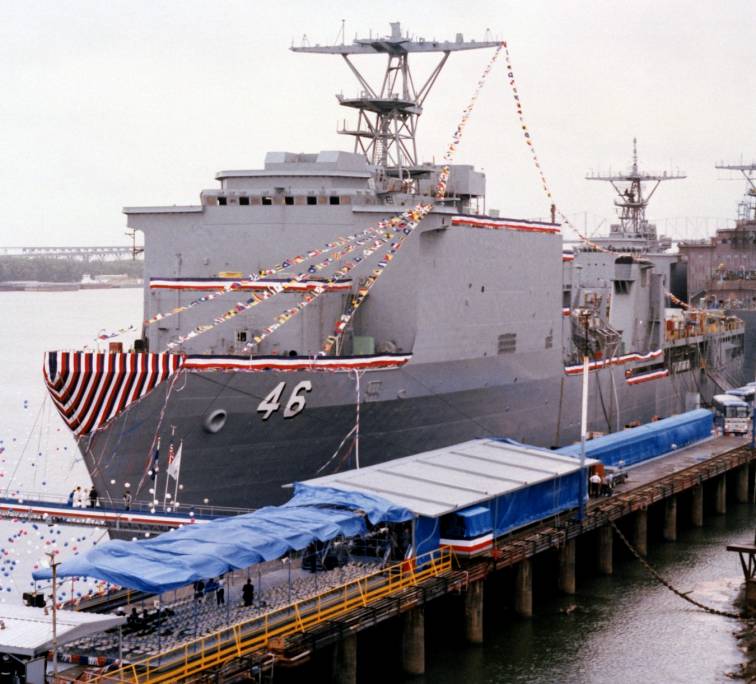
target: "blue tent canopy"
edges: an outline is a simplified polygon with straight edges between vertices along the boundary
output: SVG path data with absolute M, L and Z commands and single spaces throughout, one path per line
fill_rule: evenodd
M 698 409 L 637 427 L 606 435 L 586 442 L 586 457 L 598 459 L 606 465 L 615 465 L 630 466 L 686 446 L 710 437 L 713 425 L 713 413 L 704 409 Z M 577 458 L 580 454 L 580 443 L 558 449 L 557 453 Z
M 248 514 L 183 527 L 153 538 L 136 541 L 114 540 L 93 548 L 83 555 L 63 562 L 57 569 L 57 577 L 85 576 L 104 580 L 121 586 L 153 593 L 160 593 L 233 570 L 282 557 L 292 551 L 302 550 L 315 541 L 327 541 L 339 536 L 354 537 L 368 532 L 367 521 L 373 525 L 382 522 L 402 522 L 414 518 L 413 513 L 379 497 L 358 492 L 350 492 L 324 487 L 313 487 L 299 483 L 295 485 L 295 496 L 283 506 L 263 508 Z M 34 579 L 50 579 L 52 570 L 45 569 L 33 572 Z

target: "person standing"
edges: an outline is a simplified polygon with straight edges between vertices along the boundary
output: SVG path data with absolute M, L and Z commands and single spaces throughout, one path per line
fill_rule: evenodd
M 96 489 L 94 485 L 93 485 L 89 492 L 89 508 L 95 508 L 99 503 L 99 496 Z
M 598 472 L 594 472 L 589 480 L 590 486 L 590 496 L 599 496 L 602 480 L 602 479 Z
M 216 596 L 217 606 L 221 606 L 225 604 L 225 580 L 223 576 L 219 576 L 217 583 Z
M 254 599 L 254 586 L 251 582 L 251 579 L 248 578 L 242 589 L 242 594 L 244 606 L 247 607 L 252 606 Z
M 84 502 L 85 498 L 84 493 L 81 487 L 77 486 L 74 493 L 74 508 L 84 508 Z
M 129 512 L 132 499 L 132 497 L 131 493 L 127 491 L 123 495 L 124 509 Z

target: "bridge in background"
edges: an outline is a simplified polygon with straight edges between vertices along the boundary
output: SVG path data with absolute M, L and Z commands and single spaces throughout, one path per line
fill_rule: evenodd
M 143 248 L 136 245 L 109 245 L 107 246 L 16 246 L 0 247 L 0 257 L 49 258 L 74 259 L 88 261 L 97 259 L 104 260 L 135 258 L 143 252 Z

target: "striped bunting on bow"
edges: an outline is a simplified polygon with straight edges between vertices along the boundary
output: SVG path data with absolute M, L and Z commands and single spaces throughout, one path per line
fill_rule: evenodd
M 181 368 L 185 359 L 183 355 L 164 353 L 114 353 L 53 351 L 46 354 L 43 370 L 45 381 L 54 404 L 65 422 L 76 436 L 87 434 L 97 429 L 127 407 L 153 390 L 157 384 L 167 379 Z

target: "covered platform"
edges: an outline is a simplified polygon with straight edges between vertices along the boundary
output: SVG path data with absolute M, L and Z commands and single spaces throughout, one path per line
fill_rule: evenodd
M 478 439 L 376 465 L 305 481 L 305 485 L 314 488 L 326 487 L 351 492 L 368 492 L 409 510 L 415 515 L 413 545 L 415 554 L 419 555 L 437 548 L 441 544 L 448 544 L 458 553 L 481 552 L 491 547 L 495 538 L 523 526 L 578 506 L 580 494 L 587 498 L 587 488 L 581 485 L 580 465 L 573 458 L 537 448 L 493 439 Z M 587 468 L 598 462 L 588 460 L 582 477 L 585 485 Z
M 8 604 L 3 604 L 0 608 L 0 676 L 8 676 L 1 681 L 25 681 L 29 684 L 44 684 L 47 655 L 53 643 L 52 622 L 52 613 L 44 609 Z M 56 617 L 56 641 L 61 646 L 73 641 L 120 626 L 126 622 L 125 617 L 68 611 L 58 611 Z

